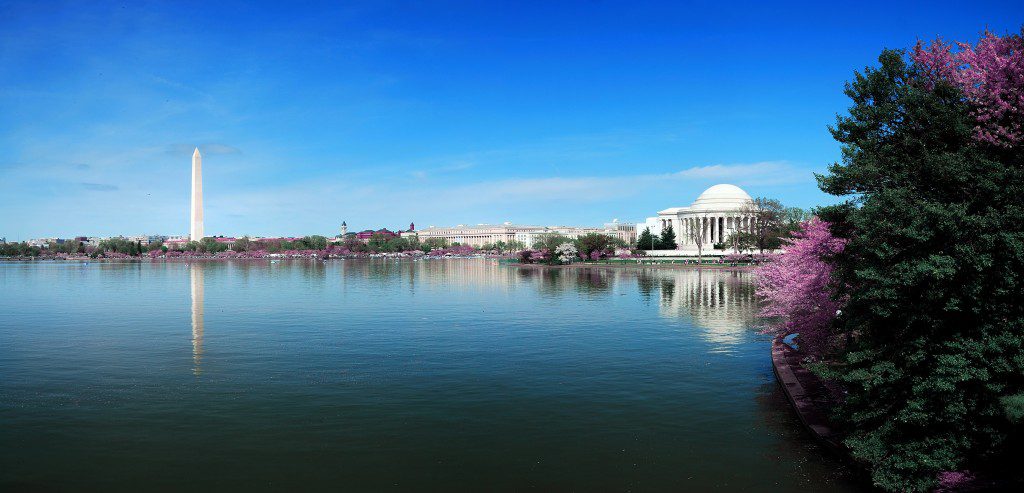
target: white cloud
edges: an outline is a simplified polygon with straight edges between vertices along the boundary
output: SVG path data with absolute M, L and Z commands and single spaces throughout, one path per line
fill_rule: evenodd
M 554 223 L 587 217 L 576 221 L 582 224 L 596 224 L 611 216 L 638 217 L 652 212 L 634 205 L 638 199 L 651 199 L 664 207 L 686 205 L 704 189 L 717 183 L 729 183 L 757 188 L 810 183 L 810 173 L 779 160 L 754 163 L 697 166 L 670 173 L 604 176 L 515 178 L 464 183 L 402 182 L 395 180 L 366 182 L 345 177 L 300 182 L 257 190 L 207 196 L 207 223 L 214 223 L 219 216 L 239 226 L 224 229 L 224 234 L 301 234 L 333 227 L 344 219 L 355 227 L 397 224 L 413 219 L 422 224 L 450 224 L 503 220 Z

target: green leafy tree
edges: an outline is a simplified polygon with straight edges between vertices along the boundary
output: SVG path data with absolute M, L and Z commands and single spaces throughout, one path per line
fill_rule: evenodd
M 644 250 L 652 250 L 657 249 L 658 245 L 658 241 L 654 235 L 651 232 L 649 226 L 637 237 L 637 249 Z
M 220 243 L 213 237 L 205 237 L 199 242 L 198 251 L 210 253 L 216 253 L 225 251 L 230 247 L 226 244 Z
M 538 236 L 533 248 L 537 250 L 546 249 L 550 252 L 554 252 L 558 247 L 565 243 L 573 243 L 573 240 L 563 235 L 555 233 L 545 233 Z
M 39 256 L 42 250 L 38 247 L 31 246 L 26 242 L 20 242 L 18 243 L 4 243 L 0 244 L 0 256 L 19 257 L 30 257 Z
M 375 252 L 388 252 L 388 237 L 383 234 L 379 233 L 373 233 L 366 243 L 370 251 Z
M 436 249 L 443 249 L 449 247 L 449 243 L 448 240 L 441 238 L 429 238 L 421 242 L 420 249 L 426 253 Z
M 303 249 L 318 250 L 323 250 L 327 248 L 328 241 L 326 237 L 319 235 L 315 235 L 311 236 L 306 236 L 302 238 L 301 242 L 303 245 Z
M 849 239 L 845 250 L 834 258 L 836 288 L 847 301 L 835 329 L 851 336 L 830 374 L 845 384 L 849 394 L 837 413 L 850 431 L 845 441 L 855 457 L 869 462 L 874 482 L 891 491 L 925 491 L 935 487 L 937 472 L 1011 465 L 1020 452 L 1021 428 L 1011 422 L 1024 390 L 1024 222 L 1024 160 L 1020 146 L 998 146 L 974 138 L 976 124 L 970 105 L 958 88 L 943 82 L 931 83 L 897 51 L 883 51 L 878 66 L 857 74 L 844 90 L 854 104 L 830 131 L 842 145 L 842 162 L 831 165 L 827 174 L 818 178 L 821 190 L 847 199 L 845 203 L 820 209 L 819 215 L 831 224 L 835 236 Z
M 580 255 L 585 259 L 591 258 L 591 254 L 596 251 L 599 252 L 604 252 L 610 249 L 613 245 L 612 238 L 606 235 L 597 233 L 589 233 L 580 237 L 575 241 L 575 245 Z
M 231 246 L 231 250 L 238 252 L 244 252 L 253 249 L 254 244 L 248 236 L 244 236 L 237 239 L 233 242 Z
M 139 255 L 141 252 L 141 242 L 133 242 L 125 238 L 116 237 L 118 238 L 109 238 L 101 241 L 97 247 L 97 252 L 109 252 L 120 253 L 128 255 Z
M 663 228 L 658 243 L 658 249 L 667 250 L 674 250 L 677 248 L 676 237 L 674 230 L 671 224 L 667 224 L 665 228 Z

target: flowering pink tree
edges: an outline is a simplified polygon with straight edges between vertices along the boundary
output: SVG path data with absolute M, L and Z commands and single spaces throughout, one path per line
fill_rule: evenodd
M 758 268 L 757 295 L 765 302 L 759 315 L 769 320 L 764 332 L 780 336 L 799 334 L 799 344 L 810 354 L 822 354 L 827 347 L 830 325 L 842 303 L 833 298 L 830 286 L 832 267 L 824 258 L 842 251 L 846 240 L 833 237 L 829 229 L 829 224 L 815 218 L 801 224 L 801 229 L 793 234 L 793 238 L 787 241 L 784 252 L 768 263 Z
M 945 81 L 960 89 L 973 107 L 972 113 L 976 120 L 975 137 L 980 141 L 1003 147 L 1010 147 L 1024 141 L 1024 56 L 1024 27 L 1020 34 L 1001 37 L 986 31 L 976 45 L 957 42 L 955 52 L 953 46 L 937 39 L 928 45 L 918 42 L 911 57 L 931 81 Z

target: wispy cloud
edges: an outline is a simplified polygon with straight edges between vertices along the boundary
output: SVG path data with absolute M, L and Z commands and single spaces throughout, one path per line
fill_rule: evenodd
M 689 183 L 710 185 L 716 182 L 726 182 L 738 185 L 752 185 L 764 186 L 803 182 L 808 179 L 808 173 L 782 161 L 767 161 L 754 163 L 734 164 L 720 164 L 692 167 L 668 174 L 643 174 L 604 176 L 523 178 L 474 183 L 456 187 L 444 195 L 459 197 L 463 204 L 467 200 L 483 203 L 518 201 L 561 201 L 588 202 L 603 201 L 613 197 L 629 197 L 678 187 L 683 184 Z
M 120 190 L 118 186 L 114 185 L 98 183 L 93 183 L 83 182 L 79 184 L 84 189 L 92 191 L 108 192 Z
M 449 164 L 440 166 L 432 169 L 416 170 L 409 172 L 412 176 L 418 179 L 424 179 L 432 175 L 448 174 L 471 169 L 476 166 L 476 162 L 466 161 L 459 161 Z
M 688 205 L 704 189 L 717 183 L 730 183 L 745 187 L 753 195 L 787 186 L 802 186 L 810 180 L 810 173 L 782 160 L 752 163 L 722 164 L 689 167 L 670 173 L 605 176 L 541 176 L 452 183 L 439 179 L 427 186 L 415 181 L 402 184 L 376 182 L 339 177 L 292 183 L 207 197 L 208 217 L 216 217 L 216 211 L 236 224 L 275 224 L 282 221 L 294 225 L 295 231 L 272 231 L 276 233 L 300 233 L 304 230 L 319 230 L 345 219 L 352 225 L 378 226 L 412 218 L 424 224 L 440 224 L 496 220 L 558 222 L 597 223 L 611 217 L 642 217 L 664 207 Z M 225 231 L 225 233 L 260 233 L 255 226 L 245 226 L 245 231 Z M 337 197 L 327 202 L 309 199 L 312 197 Z M 636 206 L 643 201 L 651 202 L 649 206 Z

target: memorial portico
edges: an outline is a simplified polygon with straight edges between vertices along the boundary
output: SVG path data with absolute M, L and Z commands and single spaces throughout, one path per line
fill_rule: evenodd
M 671 225 L 676 236 L 677 250 L 695 253 L 698 249 L 698 240 L 704 252 L 709 252 L 715 244 L 725 243 L 731 234 L 737 231 L 751 231 L 753 219 L 751 214 L 752 198 L 739 187 L 728 184 L 718 184 L 707 189 L 688 207 L 675 207 L 659 211 L 657 217 L 647 218 L 646 222 L 638 225 L 638 234 L 646 228 L 650 228 L 652 234 L 659 235 L 664 228 Z

